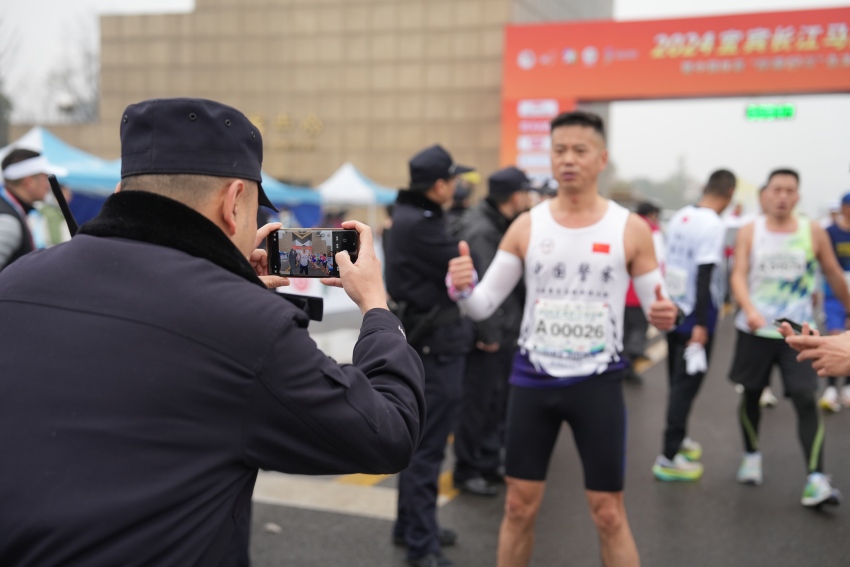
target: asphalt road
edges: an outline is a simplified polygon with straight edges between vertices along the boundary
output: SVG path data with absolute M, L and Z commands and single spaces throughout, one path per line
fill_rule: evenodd
M 733 479 L 743 450 L 736 420 L 737 395 L 726 377 L 735 340 L 730 317 L 720 327 L 709 373 L 691 418 L 689 434 L 704 445 L 705 476 L 695 484 L 671 484 L 655 481 L 650 470 L 660 447 L 666 399 L 666 365 L 658 363 L 644 372 L 644 385 L 626 387 L 629 421 L 626 499 L 630 519 L 644 566 L 735 567 L 850 566 L 850 501 L 842 507 L 819 511 L 804 508 L 800 503 L 806 473 L 791 405 L 787 401 L 763 413 L 761 430 L 765 483 L 759 487 L 738 485 Z M 405 566 L 403 550 L 390 544 L 391 519 L 255 503 L 251 550 L 254 567 Z M 563 430 L 551 463 L 547 491 L 537 528 L 533 566 L 600 566 L 596 536 L 587 512 L 580 467 L 569 430 Z M 460 495 L 442 506 L 439 515 L 442 524 L 460 532 L 459 544 L 445 553 L 461 567 L 493 566 L 503 502 L 502 494 L 495 499 Z M 826 466 L 836 486 L 850 495 L 850 410 L 826 417 Z M 360 488 L 369 491 L 392 486 L 393 479 L 385 479 L 375 488 Z M 282 529 L 272 534 L 264 527 L 271 522 Z M 775 392 L 782 393 L 777 379 Z

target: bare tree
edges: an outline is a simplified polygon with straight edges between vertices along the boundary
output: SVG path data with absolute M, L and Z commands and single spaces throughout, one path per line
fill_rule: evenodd
M 61 114 L 62 118 L 71 122 L 91 122 L 97 120 L 100 100 L 100 69 L 99 46 L 96 17 L 91 16 L 77 20 L 77 25 L 70 27 L 68 46 L 64 59 L 48 74 L 47 85 L 51 93 L 51 102 Z
M 12 109 L 12 103 L 6 91 L 6 85 L 8 74 L 19 47 L 20 43 L 20 36 L 19 32 L 15 31 L 10 32 L 6 23 L 0 17 L 0 146 L 5 146 L 9 140 L 9 129 L 10 117 Z

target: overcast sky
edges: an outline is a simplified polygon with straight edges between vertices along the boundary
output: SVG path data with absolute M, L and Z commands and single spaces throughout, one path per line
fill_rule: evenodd
M 611 153 L 621 178 L 646 177 L 661 180 L 676 171 L 681 160 L 685 162 L 688 172 L 699 179 L 705 179 L 711 171 L 719 167 L 731 168 L 750 187 L 761 185 L 769 170 L 780 165 L 798 168 L 802 175 L 803 210 L 815 215 L 850 187 L 850 95 L 827 95 L 613 103 L 610 116 Z M 3 69 L 16 107 L 15 119 L 45 114 L 47 102 L 38 92 L 43 91 L 46 77 L 73 49 L 87 29 L 92 29 L 98 13 L 136 13 L 192 11 L 195 0 L 0 0 L 0 34 L 19 33 L 17 57 L 9 69 Z M 828 0 L 623 0 L 615 0 L 615 18 L 620 20 L 684 17 L 720 14 L 849 6 L 848 1 Z M 797 105 L 797 118 L 785 123 L 747 123 L 743 117 L 745 104 L 756 102 L 791 102 Z M 85 32 L 90 41 L 97 42 L 97 32 Z

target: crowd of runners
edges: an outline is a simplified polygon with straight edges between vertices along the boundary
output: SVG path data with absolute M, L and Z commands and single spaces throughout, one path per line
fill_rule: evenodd
M 728 378 L 738 392 L 742 456 L 738 470 L 729 472 L 730 481 L 758 486 L 763 480 L 759 435 L 761 408 L 778 403 L 769 386 L 773 369 L 778 367 L 783 393 L 796 411 L 798 441 L 804 454 L 800 475 L 802 506 L 839 505 L 842 496 L 825 473 L 823 459 L 825 436 L 819 405 L 833 412 L 850 403 L 850 384 L 839 389 L 833 378 L 818 402 L 819 379 L 810 361 L 800 361 L 785 337 L 793 325 L 816 327 L 821 304 L 828 333 L 844 332 L 850 303 L 850 193 L 834 223 L 825 228 L 796 211 L 801 189 L 799 172 L 785 167 L 768 172 L 759 193 L 760 209 L 746 219 L 724 213 L 734 201 L 737 179 L 732 172 L 721 168 L 710 175 L 697 202 L 674 213 L 662 231 L 656 206 L 642 207 L 640 216 L 599 194 L 598 179 L 608 160 L 603 120 L 593 114 L 576 110 L 556 117 L 551 124 L 551 159 L 558 190 L 529 210 L 508 217 L 496 250 L 474 244 L 475 230 L 456 233 L 472 242 L 457 241 L 446 279 L 447 290 L 463 316 L 477 323 L 474 356 L 504 351 L 505 345 L 486 340 L 486 322 L 503 313 L 518 291 L 524 294 L 517 320 L 517 337 L 508 353 L 508 393 L 502 416 L 503 468 L 480 470 L 481 481 L 455 470 L 455 483 L 466 493 L 489 497 L 497 493 L 490 484 L 502 479 L 508 487 L 499 538 L 498 566 L 526 566 L 531 558 L 536 520 L 544 497 L 548 465 L 563 422 L 570 426 L 583 468 L 589 513 L 597 529 L 605 566 L 638 566 L 639 554 L 630 530 L 623 498 L 626 418 L 622 382 L 639 381 L 629 360 L 641 356 L 648 323 L 666 334 L 669 383 L 665 427 L 652 473 L 660 481 L 697 482 L 703 474 L 703 446 L 688 434 L 688 419 L 709 366 L 718 323 L 731 299 L 737 338 Z M 453 566 L 440 548 L 455 544 L 457 534 L 439 528 L 433 518 L 416 538 L 396 525 L 395 543 L 407 544 L 412 565 Z M 456 430 L 463 431 L 471 420 L 466 391 Z M 472 357 L 463 382 L 481 398 L 481 383 L 471 375 Z M 489 206 L 495 208 L 503 201 L 494 200 L 494 177 L 490 179 Z M 467 461 L 468 443 L 464 440 L 459 460 Z
M 281 265 L 288 268 L 284 268 L 284 275 L 303 276 L 329 276 L 333 270 L 334 263 L 333 254 L 323 254 L 312 252 L 305 248 L 300 248 L 292 247 L 288 254 L 281 251 Z

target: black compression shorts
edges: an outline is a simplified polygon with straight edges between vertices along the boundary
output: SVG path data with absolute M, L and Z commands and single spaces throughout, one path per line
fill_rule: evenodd
M 506 429 L 506 472 L 508 476 L 525 480 L 540 481 L 545 480 L 552 452 L 563 421 L 570 425 L 583 466 L 586 489 L 604 492 L 618 492 L 623 490 L 625 467 L 626 415 L 622 389 L 623 371 L 615 371 L 596 376 L 575 384 L 558 389 L 539 389 L 511 386 Z

